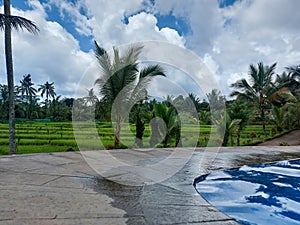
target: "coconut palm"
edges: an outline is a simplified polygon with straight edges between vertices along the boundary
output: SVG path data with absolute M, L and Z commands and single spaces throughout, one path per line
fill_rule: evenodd
M 293 125 L 293 126 L 300 127 L 300 89 L 299 89 L 297 90 L 296 90 L 294 95 L 293 96 L 290 101 L 288 101 L 286 105 L 283 107 L 282 107 L 285 111 L 284 113 L 286 126 L 289 128 Z
M 27 99 L 27 101 L 30 101 L 36 94 L 37 90 L 33 87 L 34 83 L 32 83 L 31 76 L 30 74 L 26 74 L 28 75 L 24 75 L 22 80 L 20 80 L 20 84 L 21 84 L 18 89 L 20 90 L 18 90 L 21 94 L 21 95 Z
M 229 133 L 224 135 L 224 136 L 228 135 L 229 138 L 230 136 L 230 145 L 232 146 L 234 145 L 233 136 L 235 134 L 237 134 L 238 135 L 240 123 L 241 123 L 241 119 L 235 119 L 231 120 L 226 120 L 226 132 L 224 133 L 228 133 L 227 132 Z M 223 146 L 227 146 L 228 138 L 227 139 L 225 138 L 225 142 L 222 143 Z M 237 145 L 239 146 L 239 142 Z
M 98 103 L 99 100 L 98 100 L 97 96 L 96 96 L 93 88 L 86 90 L 88 91 L 88 95 L 85 97 L 84 98 L 84 99 L 86 105 L 91 105 L 89 104 L 94 105 L 97 103 Z
M 34 103 L 36 100 L 35 98 L 37 90 L 33 87 L 34 83 L 32 83 L 30 74 L 26 74 L 28 75 L 24 75 L 22 80 L 20 80 L 21 85 L 18 87 L 18 91 L 21 95 L 24 100 L 24 98 L 26 99 L 27 107 L 27 118 L 31 118 L 31 113 Z
M 42 98 L 45 94 L 46 100 L 46 105 L 48 105 L 49 100 L 50 96 L 53 100 L 54 99 L 56 95 L 55 91 L 54 82 L 50 83 L 47 81 L 45 84 L 39 85 L 38 91 L 41 91 L 41 96 Z
M 171 105 L 172 106 L 167 106 L 167 105 L 164 101 L 163 103 L 159 103 L 155 105 L 154 109 L 155 115 L 163 120 L 165 124 L 166 131 L 165 137 L 163 141 L 163 147 L 168 147 L 169 142 L 172 137 L 175 136 L 176 141 L 175 145 L 176 147 L 179 143 L 180 139 L 180 122 L 179 117 L 175 108 Z M 158 128 L 159 131 L 163 128 Z M 159 133 L 163 133 L 162 131 Z
M 297 65 L 293 66 L 286 67 L 287 70 L 289 70 L 287 71 L 291 73 L 293 78 L 300 78 L 300 65 Z
M 101 69 L 101 77 L 94 82 L 99 86 L 100 93 L 103 97 L 102 101 L 106 102 L 108 105 L 112 106 L 113 104 L 117 106 L 117 110 L 113 113 L 116 124 L 114 144 L 114 148 L 119 148 L 121 126 L 121 122 L 124 117 L 125 111 L 128 110 L 127 106 L 130 106 L 147 97 L 147 93 L 146 88 L 152 77 L 159 76 L 165 76 L 164 72 L 161 66 L 157 65 L 149 66 L 139 70 L 138 58 L 142 50 L 143 46 L 135 46 L 129 47 L 123 56 L 121 56 L 117 48 L 113 48 L 114 58 L 112 61 L 107 52 L 95 42 L 95 54 Z
M 272 80 L 277 63 L 275 63 L 270 66 L 264 66 L 262 62 L 260 62 L 257 67 L 250 65 L 249 75 L 250 77 L 250 84 L 246 79 L 242 79 L 230 85 L 237 90 L 231 93 L 231 96 L 239 96 L 247 100 L 259 111 L 263 130 L 265 138 L 267 137 L 265 115 L 266 108 L 270 101 L 269 97 L 275 92 L 275 88 Z
M 240 146 L 240 135 L 241 131 L 245 128 L 249 119 L 250 115 L 249 109 L 245 103 L 236 102 L 229 108 L 228 113 L 228 114 L 231 120 L 233 121 L 238 119 L 240 123 L 236 124 L 237 126 L 236 132 L 237 136 L 237 146 Z M 233 143 L 232 141 L 231 139 L 231 143 Z M 233 124 L 236 123 L 235 121 Z
M 295 91 L 300 88 L 300 83 L 297 81 L 295 75 L 294 77 L 292 72 L 287 73 L 285 72 L 284 72 L 280 75 L 276 74 L 275 84 L 278 90 L 282 89 L 283 88 L 288 88 L 292 94 L 295 94 Z
M 37 26 L 33 22 L 22 17 L 16 16 L 12 16 L 10 10 L 10 0 L 4 0 L 4 14 L 0 14 L 0 30 L 4 30 L 5 48 L 6 65 L 7 71 L 7 75 L 9 95 L 9 143 L 10 154 L 16 154 L 15 126 L 14 95 L 14 88 L 13 67 L 12 53 L 11 36 L 11 29 L 13 28 L 16 30 L 25 29 L 31 33 L 37 33 L 39 30 Z

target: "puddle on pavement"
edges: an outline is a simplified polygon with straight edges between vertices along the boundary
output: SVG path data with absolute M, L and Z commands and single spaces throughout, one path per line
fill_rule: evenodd
M 143 211 L 139 201 L 141 196 L 143 187 L 139 186 L 128 186 L 111 181 L 102 177 L 95 177 L 85 181 L 85 185 L 89 188 L 93 189 L 95 192 L 106 195 L 113 199 L 113 201 L 111 204 L 113 207 L 121 209 L 125 211 L 126 213 L 125 217 L 128 217 L 127 224 L 143 224 L 144 219 L 143 218 Z

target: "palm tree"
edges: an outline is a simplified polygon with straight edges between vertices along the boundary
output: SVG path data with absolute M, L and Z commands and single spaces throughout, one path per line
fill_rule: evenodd
M 246 79 L 241 79 L 230 86 L 238 90 L 232 92 L 230 96 L 238 96 L 243 98 L 247 100 L 256 107 L 259 111 L 265 138 L 267 138 L 265 115 L 266 108 L 270 101 L 269 97 L 275 92 L 275 88 L 272 82 L 272 76 L 273 78 L 275 68 L 277 63 L 275 63 L 270 66 L 264 66 L 262 62 L 260 62 L 257 67 L 250 65 L 249 75 L 250 77 L 250 85 Z
M 118 109 L 113 114 L 115 117 L 116 124 L 114 144 L 114 148 L 119 148 L 121 126 L 121 122 L 124 116 L 124 110 L 129 110 L 125 106 L 130 106 L 147 97 L 147 93 L 146 88 L 152 77 L 159 76 L 165 76 L 163 69 L 158 65 L 148 66 L 140 70 L 139 67 L 138 58 L 143 47 L 141 46 L 133 46 L 127 49 L 124 55 L 120 56 L 118 48 L 113 48 L 114 54 L 114 60 L 112 61 L 109 56 L 108 53 L 95 42 L 96 47 L 95 52 L 96 57 L 100 65 L 102 76 L 95 81 L 95 84 L 98 84 L 100 89 L 100 93 L 103 97 L 102 101 L 107 102 L 108 106 L 117 105 Z
M 33 87 L 34 83 L 32 83 L 31 76 L 30 74 L 26 74 L 28 75 L 24 75 L 22 80 L 20 80 L 21 86 L 19 86 L 19 91 L 23 97 L 24 96 L 24 94 L 28 101 L 29 100 L 34 96 L 36 95 L 37 90 Z
M 188 96 L 189 98 L 193 103 L 198 113 L 200 110 L 200 102 L 201 102 L 199 98 L 194 94 L 193 93 L 189 93 Z
M 166 103 L 165 102 L 156 104 L 154 108 L 155 116 L 160 117 L 164 122 L 166 126 L 166 132 L 165 137 L 163 141 L 163 147 L 168 147 L 169 142 L 173 135 L 174 136 L 175 136 L 176 141 L 175 145 L 176 147 L 179 143 L 180 139 L 180 129 L 178 129 L 180 126 L 180 122 L 179 117 L 176 110 L 172 105 L 168 107 Z
M 28 108 L 27 113 L 27 118 L 31 118 L 31 109 L 33 105 L 34 102 L 33 99 L 36 95 L 37 90 L 32 86 L 34 85 L 31 80 L 31 75 L 29 74 L 25 75 L 24 75 L 22 80 L 20 80 L 21 85 L 19 86 L 18 90 L 21 94 L 23 98 L 24 96 L 26 99 L 27 104 Z
M 241 119 L 235 119 L 231 120 L 226 120 L 226 129 L 225 133 L 229 133 L 224 135 L 225 136 L 230 137 L 230 145 L 232 146 L 234 145 L 233 136 L 236 132 L 237 135 L 239 131 L 240 122 L 241 124 Z M 227 146 L 228 138 L 225 138 L 224 141 L 226 141 L 222 143 L 223 146 Z M 239 143 L 236 144 L 239 146 Z
M 55 91 L 54 82 L 50 83 L 47 81 L 45 84 L 39 85 L 38 91 L 41 91 L 41 96 L 42 98 L 45 94 L 46 100 L 46 107 L 48 106 L 49 98 L 50 96 L 53 100 L 54 99 L 56 95 Z
M 228 112 L 229 116 L 232 121 L 237 120 L 239 120 L 239 123 L 237 124 L 237 128 L 236 132 L 237 136 L 237 146 L 240 146 L 240 135 L 241 131 L 245 128 L 249 119 L 250 113 L 246 103 L 235 102 L 229 109 Z M 235 123 L 237 122 L 233 122 Z
M 300 78 L 300 65 L 295 65 L 297 66 L 292 66 L 286 67 L 286 69 L 289 70 L 287 71 L 291 73 L 293 78 L 297 78 L 296 77 Z
M 275 85 L 277 88 L 279 90 L 283 88 L 287 88 L 289 89 L 291 93 L 295 94 L 295 91 L 300 88 L 300 83 L 297 81 L 295 75 L 294 77 L 292 72 L 287 73 L 285 72 L 284 72 L 280 75 L 276 74 Z
M 37 33 L 39 30 L 37 26 L 31 21 L 21 17 L 17 16 L 12 16 L 10 10 L 10 0 L 4 0 L 4 14 L 0 14 L 0 30 L 4 30 L 5 38 L 4 36 L 5 42 L 5 52 L 6 60 L 7 76 L 9 95 L 9 144 L 10 154 L 16 154 L 15 126 L 14 95 L 14 88 L 13 67 L 12 53 L 11 36 L 11 29 L 13 28 L 16 30 L 25 29 L 31 33 Z
M 87 105 L 91 104 L 92 105 L 96 105 L 94 104 L 98 103 L 99 100 L 98 99 L 94 92 L 94 89 L 92 88 L 86 91 L 88 91 L 88 96 L 84 97 L 85 104 Z
M 220 110 L 224 110 L 226 100 L 225 96 L 222 96 L 220 91 L 216 89 L 213 89 L 211 92 L 206 94 L 207 98 L 209 102 L 210 108 L 212 110 L 216 110 L 216 111 Z

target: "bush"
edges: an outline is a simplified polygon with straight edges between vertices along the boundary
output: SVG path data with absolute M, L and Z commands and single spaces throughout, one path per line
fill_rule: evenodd
M 288 146 L 290 145 L 286 142 L 280 142 L 279 145 L 282 146 Z
M 256 133 L 253 131 L 252 130 L 249 134 L 250 138 L 252 139 L 256 137 Z

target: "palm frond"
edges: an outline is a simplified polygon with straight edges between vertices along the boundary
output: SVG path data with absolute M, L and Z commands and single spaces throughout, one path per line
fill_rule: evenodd
M 143 48 L 143 46 L 141 45 L 135 45 L 131 46 L 127 49 L 122 58 L 122 59 L 126 65 L 127 64 L 136 63 L 138 61 L 139 55 L 140 55 Z
M 148 66 L 142 69 L 140 73 L 140 78 L 144 78 L 148 76 L 152 77 L 157 76 L 166 76 L 165 73 L 164 69 L 159 65 L 158 64 L 156 65 Z
M 254 65 L 252 63 L 249 67 L 249 71 L 248 74 L 250 75 L 250 79 L 252 83 L 253 84 L 257 83 L 258 79 L 259 81 L 258 76 L 258 71 Z
M 11 16 L 13 15 L 8 16 L 4 14 L 0 14 L 0 30 L 4 30 L 6 24 L 18 31 L 26 29 L 27 31 L 31 33 L 36 34 L 39 32 L 39 28 L 35 25 L 35 23 L 25 18 L 18 16 Z
M 250 85 L 247 81 L 246 79 L 242 79 L 240 80 L 235 83 L 231 84 L 231 88 L 232 87 L 236 89 L 241 90 L 239 91 L 235 91 L 231 93 L 231 96 L 235 96 L 239 94 L 239 93 L 246 92 L 250 95 L 254 96 L 256 95 L 255 91 Z
M 111 61 L 109 56 L 105 49 L 100 47 L 96 41 L 94 41 L 95 46 L 95 50 L 94 52 L 98 62 L 100 66 L 101 73 L 102 79 L 104 79 L 106 80 L 112 75 L 111 70 Z M 95 84 L 97 83 L 96 81 Z
M 275 92 L 269 97 L 269 101 L 273 103 L 274 105 L 278 106 L 282 106 L 286 104 L 288 102 L 297 102 L 297 99 L 295 97 L 287 87 L 285 87 Z

